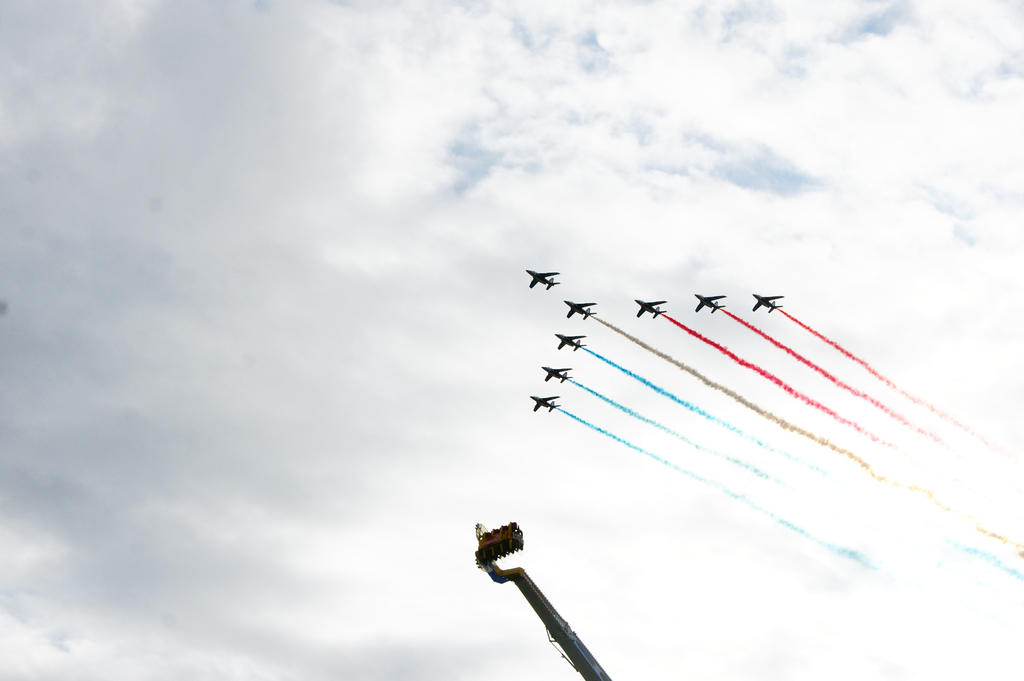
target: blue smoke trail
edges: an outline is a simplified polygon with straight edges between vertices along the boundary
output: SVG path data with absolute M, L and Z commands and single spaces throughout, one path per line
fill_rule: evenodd
M 811 469 L 818 473 L 827 477 L 827 473 L 822 469 L 787 452 L 777 449 L 731 424 L 678 397 L 672 393 L 590 349 L 584 346 L 582 349 L 597 358 L 647 386 L 662 395 L 672 400 L 688 409 L 725 428 L 769 451 L 781 454 L 787 458 Z
M 834 544 L 818 538 L 802 528 L 762 507 L 743 495 L 733 491 L 720 483 L 713 481 L 681 467 L 618 436 L 577 416 L 558 406 L 557 410 L 578 422 L 632 449 L 687 476 L 696 481 L 712 487 L 732 498 L 743 503 L 752 509 L 768 517 L 777 523 L 793 531 L 807 539 L 841 556 L 855 561 L 871 569 L 877 569 L 863 554 L 857 551 Z
M 762 478 L 778 482 L 776 479 L 752 465 L 716 450 L 705 447 L 692 441 L 680 433 L 662 424 L 644 416 L 600 393 L 570 378 L 569 382 L 633 417 L 658 428 L 676 437 L 691 446 L 697 449 L 725 459 L 732 463 L 745 469 Z
M 960 544 L 954 541 L 946 540 L 953 546 L 964 553 L 981 559 L 987 563 L 1020 581 L 1024 582 L 1024 573 L 1005 564 L 995 555 L 980 549 Z

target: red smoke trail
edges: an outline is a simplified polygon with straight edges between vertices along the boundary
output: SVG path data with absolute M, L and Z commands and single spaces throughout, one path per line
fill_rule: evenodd
M 891 443 L 887 442 L 870 432 L 864 429 L 856 423 L 839 415 L 834 411 L 791 387 L 780 379 L 762 368 L 737 356 L 725 347 L 705 337 L 699 333 L 676 320 L 667 314 L 662 314 L 661 316 L 690 334 L 715 348 L 741 365 L 756 372 L 779 387 L 792 396 L 812 406 L 829 415 L 838 421 L 853 428 L 858 432 L 868 437 L 873 441 L 889 447 L 894 447 Z
M 965 425 L 961 423 L 952 416 L 924 400 L 908 393 L 881 374 L 865 361 L 856 356 L 837 343 L 802 322 L 780 308 L 781 313 L 801 327 L 833 347 L 847 357 L 863 366 L 868 372 L 886 385 L 914 403 L 927 408 L 933 413 L 977 439 L 994 451 L 1003 451 L 998 447 L 994 445 Z
M 723 309 L 725 314 L 786 352 L 807 366 L 813 369 L 838 386 L 846 390 L 852 394 L 866 400 L 889 416 L 906 426 L 931 439 L 940 444 L 945 444 L 938 435 L 911 424 L 907 419 L 900 414 L 869 395 L 850 386 L 792 349 L 736 315 Z

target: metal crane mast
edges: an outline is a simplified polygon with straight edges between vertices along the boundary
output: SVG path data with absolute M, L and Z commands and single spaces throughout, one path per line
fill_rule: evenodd
M 612 681 L 608 675 L 565 620 L 559 614 L 533 581 L 522 568 L 502 569 L 494 565 L 494 561 L 523 548 L 523 534 L 517 523 L 513 522 L 490 532 L 480 524 L 476 525 L 478 548 L 476 555 L 477 566 L 488 574 L 497 583 L 513 582 L 517 586 L 543 623 L 547 630 L 549 641 L 558 645 L 563 656 L 586 681 Z

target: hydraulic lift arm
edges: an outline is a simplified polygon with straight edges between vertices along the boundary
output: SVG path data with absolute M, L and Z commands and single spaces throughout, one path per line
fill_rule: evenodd
M 477 526 L 478 543 L 477 564 L 497 583 L 512 581 L 519 589 L 546 627 L 550 639 L 560 647 L 564 656 L 586 681 L 611 681 L 608 675 L 579 638 L 522 568 L 502 569 L 493 564 L 494 560 L 522 548 L 522 532 L 514 522 L 490 533 L 482 530 L 482 526 Z

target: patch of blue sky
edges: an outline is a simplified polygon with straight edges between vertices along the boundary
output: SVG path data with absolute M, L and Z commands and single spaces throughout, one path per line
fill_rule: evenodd
M 950 194 L 941 192 L 938 190 L 930 188 L 925 188 L 924 191 L 927 196 L 928 200 L 935 209 L 943 214 L 951 216 L 961 220 L 968 220 L 973 218 L 977 214 L 974 208 L 970 203 L 958 199 Z
M 648 146 L 651 142 L 653 138 L 655 130 L 652 124 L 638 117 L 634 117 L 627 123 L 616 127 L 616 132 L 622 134 L 630 135 L 634 138 L 639 146 Z
M 744 154 L 733 152 L 730 157 L 713 167 L 712 174 L 741 188 L 762 191 L 782 196 L 792 196 L 818 188 L 821 184 L 819 180 L 797 168 L 794 164 L 765 147 L 752 154 Z
M 1017 51 L 1009 58 L 1002 61 L 996 69 L 995 73 L 998 77 L 1007 78 L 1024 78 L 1024 51 Z
M 512 34 L 523 47 L 528 50 L 533 50 L 536 45 L 533 35 L 520 19 L 517 18 L 512 20 Z
M 500 163 L 502 157 L 501 153 L 488 149 L 469 138 L 459 138 L 448 146 L 448 156 L 449 164 L 455 168 L 457 175 L 453 187 L 455 192 L 461 194 L 471 189 L 488 176 L 493 168 Z
M 726 153 L 730 150 L 729 146 L 724 142 L 715 138 L 708 134 L 702 132 L 688 131 L 683 134 L 683 141 L 687 143 L 693 143 L 698 144 L 710 150 L 722 153 Z
M 796 45 L 792 45 L 783 50 L 777 62 L 777 67 L 782 74 L 791 78 L 804 78 L 807 74 L 807 66 L 811 60 L 810 52 L 805 48 Z
M 910 7 L 906 0 L 896 0 L 887 4 L 883 9 L 868 14 L 846 28 L 842 35 L 841 42 L 851 42 L 872 36 L 886 37 L 900 24 L 909 21 L 911 17 Z
M 589 29 L 583 33 L 576 43 L 579 49 L 578 59 L 580 66 L 585 72 L 592 73 L 607 68 L 610 63 L 611 55 L 600 43 L 595 29 Z
M 764 146 L 727 142 L 700 131 L 690 131 L 683 134 L 684 143 L 699 145 L 719 158 L 710 165 L 709 174 L 742 188 L 771 193 L 782 196 L 791 196 L 822 187 L 819 179 L 800 169 L 792 162 Z
M 971 247 L 976 246 L 977 240 L 975 236 L 968 228 L 959 223 L 953 226 L 953 234 L 954 238 L 968 246 Z
M 772 3 L 764 0 L 746 0 L 737 3 L 722 15 L 723 42 L 728 42 L 736 38 L 745 26 L 751 24 L 771 22 L 778 19 L 779 15 Z
M 677 164 L 648 163 L 642 167 L 646 171 L 660 173 L 682 177 L 688 177 L 692 174 L 688 166 Z

